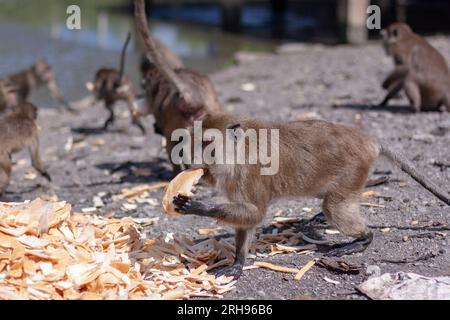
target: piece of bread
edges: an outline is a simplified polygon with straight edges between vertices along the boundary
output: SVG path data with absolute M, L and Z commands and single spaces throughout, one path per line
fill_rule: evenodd
M 162 203 L 164 211 L 169 215 L 180 215 L 174 209 L 173 198 L 178 195 L 191 196 L 193 187 L 196 185 L 204 173 L 204 169 L 188 169 L 178 174 L 175 178 L 171 180 L 169 184 L 166 188 L 165 193 L 163 197 Z

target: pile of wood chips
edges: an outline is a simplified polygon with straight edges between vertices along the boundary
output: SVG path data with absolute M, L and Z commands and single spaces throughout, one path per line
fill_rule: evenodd
M 219 242 L 212 238 L 195 243 L 187 239 L 175 240 L 169 243 L 161 239 L 149 240 L 139 233 L 132 218 L 109 219 L 93 215 L 71 212 L 71 205 L 65 202 L 50 202 L 39 198 L 33 201 L 22 203 L 0 203 L 0 299 L 177 299 L 197 296 L 208 297 L 218 297 L 233 288 L 235 282 L 229 277 L 222 276 L 218 278 L 206 272 L 211 268 L 230 264 L 233 260 L 233 247 L 225 241 Z

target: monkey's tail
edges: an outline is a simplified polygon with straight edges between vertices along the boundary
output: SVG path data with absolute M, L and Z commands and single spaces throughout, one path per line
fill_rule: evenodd
M 404 156 L 395 151 L 388 147 L 384 144 L 381 144 L 381 154 L 385 156 L 390 160 L 403 171 L 410 175 L 411 177 L 438 198 L 445 203 L 450 206 L 450 196 L 446 192 L 425 176 L 414 168 L 414 165 Z
M 125 60 L 127 48 L 131 38 L 131 34 L 132 33 L 128 32 L 127 37 L 122 49 L 121 56 L 120 64 L 119 79 L 119 86 L 122 82 L 122 80 L 124 72 L 125 64 Z
M 189 91 L 183 82 L 169 66 L 165 60 L 166 59 L 162 59 L 157 49 L 154 41 L 150 34 L 147 21 L 145 10 L 145 0 L 134 0 L 135 11 L 134 13 L 136 20 L 137 29 L 141 35 L 146 51 L 146 55 L 148 60 L 158 66 L 160 70 L 168 81 L 172 84 L 182 97 L 186 99 L 189 95 Z

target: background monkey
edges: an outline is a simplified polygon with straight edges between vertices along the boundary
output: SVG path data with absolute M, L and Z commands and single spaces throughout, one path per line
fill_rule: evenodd
M 41 160 L 39 150 L 39 146 L 38 129 L 36 124 L 37 112 L 37 108 L 30 103 L 25 102 L 19 105 L 10 113 L 0 118 L 0 128 L 3 128 L 0 132 L 0 195 L 4 192 L 9 183 L 12 164 L 11 159 L 12 154 L 20 151 L 26 147 L 29 149 L 32 166 L 44 177 L 51 182 L 51 178 Z
M 127 103 L 132 119 L 132 124 L 138 127 L 143 134 L 147 132 L 139 119 L 136 115 L 137 109 L 136 98 L 132 81 L 128 76 L 124 74 L 126 51 L 132 35 L 128 33 L 127 38 L 122 49 L 120 64 L 120 69 L 118 70 L 111 68 L 102 68 L 97 71 L 95 75 L 94 83 L 87 83 L 87 88 L 95 94 L 97 100 L 102 100 L 106 108 L 109 112 L 109 116 L 102 127 L 106 129 L 115 122 L 114 104 L 118 101 L 124 101 Z
M 237 129 L 248 130 L 268 129 L 268 134 L 273 129 L 279 129 L 279 172 L 272 176 L 260 174 L 261 164 L 224 164 L 198 165 L 206 170 L 203 181 L 208 182 L 224 192 L 229 202 L 218 204 L 207 204 L 191 198 L 180 196 L 174 198 L 175 210 L 181 213 L 212 217 L 229 224 L 235 227 L 236 247 L 236 257 L 235 264 L 219 272 L 237 277 L 241 275 L 247 252 L 257 225 L 263 221 L 268 207 L 273 200 L 286 197 L 314 197 L 323 198 L 323 212 L 329 222 L 343 234 L 355 238 L 354 242 L 335 246 L 327 255 L 338 256 L 363 251 L 371 243 L 373 235 L 367 226 L 360 212 L 360 198 L 372 165 L 380 153 L 387 157 L 445 203 L 450 205 L 450 196 L 414 169 L 411 163 L 371 137 L 356 129 L 320 120 L 307 120 L 284 123 L 271 123 L 239 118 L 226 114 L 206 115 L 203 121 L 203 130 L 211 128 L 219 129 L 223 135 L 232 135 L 236 142 L 243 137 L 233 133 Z M 248 140 L 246 150 L 248 159 Z M 272 141 L 269 136 L 266 141 Z
M 15 107 L 18 103 L 18 101 L 17 90 L 15 86 L 10 80 L 6 79 L 0 79 L 0 113 L 1 113 L 6 110 Z
M 157 49 L 160 54 L 166 61 L 170 68 L 174 70 L 184 68 L 184 65 L 182 61 L 179 57 L 160 41 L 154 37 L 154 42 Z M 139 69 L 141 76 L 142 81 L 141 83 L 143 88 L 145 88 L 146 79 L 149 71 L 156 67 L 153 63 L 149 61 L 144 53 L 141 58 Z
M 45 85 L 54 99 L 65 106 L 68 110 L 73 111 L 69 104 L 65 99 L 56 83 L 54 75 L 51 66 L 43 59 L 38 59 L 35 64 L 24 70 L 14 74 L 7 76 L 7 79 L 16 86 L 19 103 L 26 102 L 32 90 Z
M 142 0 L 134 0 L 137 28 L 142 38 L 146 52 L 146 56 L 149 62 L 153 67 L 147 71 L 145 87 L 147 104 L 149 111 L 155 116 L 155 131 L 165 136 L 167 142 L 166 149 L 170 158 L 171 151 L 177 142 L 171 141 L 171 135 L 174 130 L 180 128 L 186 128 L 192 125 L 194 120 L 199 118 L 209 112 L 215 112 L 220 110 L 220 105 L 213 85 L 208 77 L 186 68 L 173 69 L 159 51 L 154 41 L 149 32 L 145 12 L 145 2 Z M 175 173 L 181 170 L 179 165 L 173 164 Z
M 395 69 L 387 78 L 382 85 L 388 92 L 385 98 L 380 105 L 384 106 L 403 89 L 415 111 L 439 111 L 443 104 L 450 112 L 450 73 L 444 57 L 422 37 L 414 33 L 409 26 L 403 23 L 394 23 L 385 30 L 382 31 L 383 39 L 383 45 L 388 55 L 392 56 L 395 64 Z

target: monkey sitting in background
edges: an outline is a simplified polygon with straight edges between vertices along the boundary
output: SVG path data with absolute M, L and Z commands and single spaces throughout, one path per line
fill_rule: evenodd
M 219 113 L 205 116 L 202 120 L 203 130 L 218 129 L 224 138 L 229 137 L 236 145 L 241 144 L 245 145 L 245 159 L 252 157 L 249 142 L 245 137 L 246 130 L 252 129 L 259 133 L 261 129 L 267 129 L 268 136 L 266 142 L 272 141 L 272 129 L 278 130 L 279 139 L 274 146 L 278 148 L 279 161 L 278 172 L 273 175 L 261 175 L 261 163 L 251 164 L 246 159 L 245 164 L 228 164 L 221 159 L 223 164 L 214 163 L 191 166 L 203 168 L 205 173 L 201 180 L 214 186 L 228 198 L 228 203 L 206 203 L 180 195 L 174 198 L 175 212 L 211 217 L 235 227 L 236 256 L 234 265 L 222 270 L 218 274 L 232 275 L 237 278 L 241 275 L 247 252 L 256 228 L 263 220 L 270 204 L 276 199 L 290 197 L 315 197 L 323 199 L 323 212 L 328 221 L 343 234 L 355 238 L 353 242 L 341 245 L 337 245 L 327 253 L 331 256 L 339 256 L 363 251 L 371 243 L 373 236 L 360 212 L 360 198 L 371 168 L 380 153 L 384 155 L 445 203 L 450 205 L 450 198 L 447 192 L 442 190 L 416 170 L 410 162 L 370 136 L 356 129 L 319 120 L 307 120 L 284 123 L 273 123 L 235 117 L 231 115 Z M 226 143 L 209 152 L 228 156 Z M 202 147 L 204 152 L 212 142 L 203 138 Z M 241 152 L 234 148 L 233 159 Z
M 18 99 L 18 103 L 26 102 L 32 90 L 41 86 L 45 85 L 54 99 L 65 106 L 70 111 L 74 111 L 61 93 L 59 88 L 56 83 L 54 75 L 51 66 L 43 59 L 38 59 L 35 64 L 24 70 L 6 77 L 6 79 L 16 86 Z
M 380 106 L 384 106 L 402 90 L 404 90 L 412 106 L 416 112 L 423 111 L 440 111 L 441 106 L 445 106 L 448 112 L 450 109 L 450 72 L 448 66 L 444 57 L 422 37 L 414 33 L 409 26 L 403 23 L 394 23 L 385 30 L 382 31 L 383 39 L 383 45 L 388 55 L 393 57 L 395 66 L 394 70 L 383 83 L 382 87 L 388 91 L 385 99 L 381 102 Z
M 0 118 L 0 195 L 4 192 L 9 183 L 12 164 L 11 158 L 14 153 L 18 152 L 27 147 L 29 150 L 32 166 L 44 177 L 51 182 L 51 178 L 41 160 L 39 150 L 38 128 L 36 123 L 37 115 L 37 108 L 31 103 L 25 102 L 15 107 L 14 110 Z
M 144 135 L 146 131 L 140 120 L 136 115 L 138 108 L 136 102 L 136 98 L 133 85 L 131 79 L 124 74 L 126 50 L 131 38 L 131 34 L 128 33 L 127 38 L 124 44 L 121 55 L 120 70 L 118 70 L 111 68 L 101 68 L 96 72 L 94 82 L 92 83 L 87 83 L 87 89 L 95 94 L 96 100 L 102 100 L 109 113 L 109 117 L 105 122 L 103 128 L 106 130 L 109 126 L 113 124 L 115 120 L 114 105 L 117 101 L 124 101 L 127 103 L 132 119 L 132 124 L 137 126 Z
M 0 79 L 0 114 L 7 110 L 10 110 L 18 104 L 17 88 L 16 87 L 10 80 L 6 79 Z

